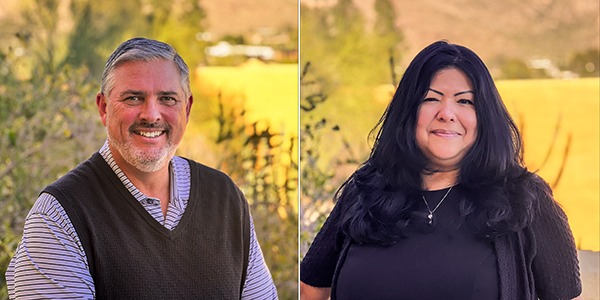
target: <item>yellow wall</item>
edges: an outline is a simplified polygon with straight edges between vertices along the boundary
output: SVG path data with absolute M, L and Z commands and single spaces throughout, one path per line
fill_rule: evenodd
M 595 78 L 571 80 L 516 80 L 498 81 L 497 86 L 509 111 L 522 130 L 525 150 L 525 160 L 528 168 L 532 171 L 539 170 L 538 174 L 551 184 L 555 181 L 560 171 L 562 160 L 566 160 L 561 178 L 554 190 L 554 196 L 566 212 L 579 249 L 599 251 L 600 225 L 599 215 L 600 211 L 599 187 L 600 181 L 600 123 L 599 118 L 600 78 Z M 553 142 L 554 146 L 546 163 L 542 165 Z M 564 157 L 565 150 L 569 141 L 568 154 Z

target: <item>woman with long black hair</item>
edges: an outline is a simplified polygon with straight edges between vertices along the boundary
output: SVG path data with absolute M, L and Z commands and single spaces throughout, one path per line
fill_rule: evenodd
M 576 248 L 565 214 L 553 199 L 550 187 L 537 175 L 528 171 L 523 163 L 521 137 L 503 103 L 486 66 L 474 52 L 464 47 L 439 41 L 423 49 L 408 66 L 391 102 L 379 122 L 380 127 L 370 157 L 345 182 L 336 195 L 337 202 L 332 212 L 313 242 L 301 265 L 301 299 L 398 299 L 572 299 L 580 295 L 581 289 Z

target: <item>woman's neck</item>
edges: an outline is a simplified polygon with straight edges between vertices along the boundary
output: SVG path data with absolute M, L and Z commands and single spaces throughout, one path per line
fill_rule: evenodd
M 438 190 L 450 187 L 456 185 L 458 182 L 459 169 L 444 171 L 438 171 L 431 173 L 423 173 L 421 176 L 422 182 L 422 186 L 423 190 Z

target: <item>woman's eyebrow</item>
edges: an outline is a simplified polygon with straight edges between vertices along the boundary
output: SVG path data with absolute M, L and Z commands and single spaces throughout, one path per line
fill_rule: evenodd
M 470 90 L 465 90 L 467 91 L 462 91 L 454 94 L 454 96 L 458 96 L 463 94 L 468 93 L 474 94 L 474 92 Z M 429 88 L 429 90 L 442 96 L 444 96 L 444 93 L 443 93 L 432 88 Z
M 431 88 L 428 89 L 433 92 L 442 96 L 444 96 L 444 93 L 441 92 Z
M 454 94 L 454 96 L 457 96 L 468 93 L 474 94 L 474 92 L 470 90 L 466 90 L 468 91 L 457 92 L 459 93 Z

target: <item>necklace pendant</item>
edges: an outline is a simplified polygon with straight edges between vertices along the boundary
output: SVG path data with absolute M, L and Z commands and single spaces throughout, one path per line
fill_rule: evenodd
M 428 225 L 432 225 L 433 221 L 433 214 L 431 213 L 429 213 L 427 217 L 428 219 L 427 221 Z
M 435 207 L 431 210 L 427 201 L 424 195 L 421 195 L 422 198 L 426 206 L 429 213 L 427 216 L 427 221 L 428 225 L 432 225 L 433 223 L 433 214 L 438 208 L 446 198 L 454 186 L 451 186 L 442 198 Z

